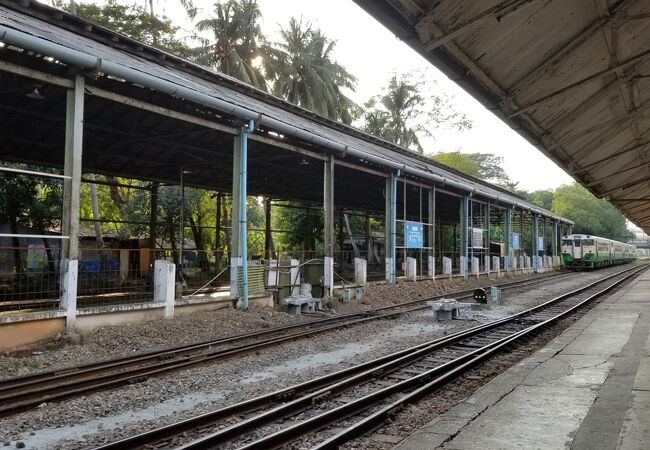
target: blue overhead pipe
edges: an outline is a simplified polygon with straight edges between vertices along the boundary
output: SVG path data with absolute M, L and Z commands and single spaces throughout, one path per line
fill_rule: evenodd
M 242 265 L 242 309 L 247 311 L 249 306 L 248 289 L 248 274 L 247 269 L 248 265 L 247 256 L 247 205 L 246 201 L 247 195 L 247 151 L 248 135 L 254 131 L 254 120 L 249 120 L 247 126 L 242 126 L 240 133 L 240 143 L 241 147 L 240 156 L 240 196 L 239 201 L 240 221 L 239 228 Z

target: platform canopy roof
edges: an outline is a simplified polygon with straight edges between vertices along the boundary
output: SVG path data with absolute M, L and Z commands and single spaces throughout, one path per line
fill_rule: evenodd
M 650 78 L 650 0 L 353 0 L 400 38 L 410 45 L 596 195 L 612 202 L 633 222 L 650 232 Z
M 232 142 L 240 127 L 249 120 L 255 120 L 249 172 L 250 194 L 255 195 L 275 195 L 283 198 L 322 201 L 322 165 L 316 163 L 332 155 L 342 163 L 336 197 L 337 203 L 371 207 L 376 210 L 383 208 L 382 189 L 386 185 L 363 179 L 370 173 L 384 174 L 398 171 L 404 176 L 505 205 L 513 205 L 567 223 L 572 223 L 532 204 L 517 195 L 434 162 L 428 158 L 302 109 L 232 78 L 150 47 L 66 13 L 33 1 L 0 0 L 0 41 L 6 45 L 0 49 L 0 83 L 6 90 L 0 101 L 0 148 L 4 159 L 61 166 L 65 111 L 65 89 L 51 89 L 37 107 L 24 98 L 25 79 L 36 76 L 61 88 L 68 88 L 75 73 L 86 74 L 86 105 L 83 171 L 173 183 L 179 180 L 179 170 L 189 159 L 193 173 L 185 183 L 227 191 L 232 171 Z M 287 159 L 285 149 L 295 153 L 292 160 Z M 357 187 L 348 183 L 358 180 Z

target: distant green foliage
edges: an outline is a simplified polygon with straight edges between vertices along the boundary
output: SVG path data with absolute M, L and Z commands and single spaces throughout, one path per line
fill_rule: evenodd
M 469 175 L 495 183 L 507 183 L 511 182 L 506 172 L 501 166 L 503 162 L 503 157 L 497 156 L 491 153 L 462 153 L 458 151 L 452 152 L 440 152 L 430 156 L 433 160 L 439 162 Z
M 464 173 L 479 178 L 483 178 L 482 173 L 482 169 L 480 165 L 466 153 L 462 153 L 458 151 L 453 152 L 443 152 L 437 153 L 431 156 L 432 160 L 439 162 Z
M 624 216 L 613 206 L 605 200 L 597 198 L 576 182 L 575 182 L 569 185 L 563 185 L 555 190 L 552 202 L 552 211 L 575 222 L 573 232 L 588 234 L 624 241 L 630 239 L 634 236 L 627 228 Z

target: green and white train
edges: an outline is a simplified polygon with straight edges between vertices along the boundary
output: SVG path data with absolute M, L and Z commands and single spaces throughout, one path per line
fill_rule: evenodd
M 562 239 L 562 255 L 564 263 L 568 267 L 581 268 L 591 268 L 608 266 L 630 262 L 636 259 L 636 246 L 620 242 L 605 238 L 595 236 L 579 234 L 573 234 L 567 236 Z

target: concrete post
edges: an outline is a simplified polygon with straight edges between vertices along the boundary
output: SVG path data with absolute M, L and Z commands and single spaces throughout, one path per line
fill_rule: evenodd
M 324 282 L 325 296 L 331 296 L 334 284 L 334 271 L 333 267 L 334 259 L 335 234 L 334 211 L 334 174 L 335 164 L 333 155 L 330 155 L 328 159 L 324 162 L 324 183 L 323 190 L 324 212 Z
M 78 263 L 79 257 L 79 219 L 83 140 L 84 94 L 85 81 L 83 76 L 77 75 L 74 81 L 74 88 L 67 91 L 65 145 L 64 171 L 63 196 L 62 234 L 68 237 L 67 241 L 62 245 L 61 265 L 61 306 L 67 310 L 66 324 L 69 329 L 73 329 L 76 316 Z
M 406 260 L 406 278 L 416 282 L 417 279 L 417 261 L 416 259 L 411 257 L 407 257 Z
M 175 293 L 175 286 L 176 268 L 174 263 L 164 260 L 156 260 L 154 263 L 154 303 L 161 303 L 165 305 L 164 317 L 170 319 L 174 317 Z
M 77 303 L 78 266 L 78 260 L 64 259 L 61 263 L 61 298 L 60 305 L 66 312 L 66 327 L 70 330 L 74 329 L 76 317 Z
M 428 277 L 435 280 L 435 257 L 433 256 L 428 256 Z
M 452 262 L 451 258 L 445 257 L 443 257 L 442 260 L 443 271 L 443 275 L 447 275 L 450 280 L 452 277 Z
M 242 264 L 240 242 L 240 227 L 237 226 L 240 215 L 240 202 L 239 204 L 240 192 L 241 152 L 241 136 L 235 136 L 233 140 L 233 165 L 232 188 L 231 234 L 230 251 L 230 296 L 239 297 L 238 280 L 238 269 Z
M 355 258 L 354 262 L 355 270 L 355 284 L 362 286 L 366 284 L 367 280 L 367 261 L 362 258 Z

